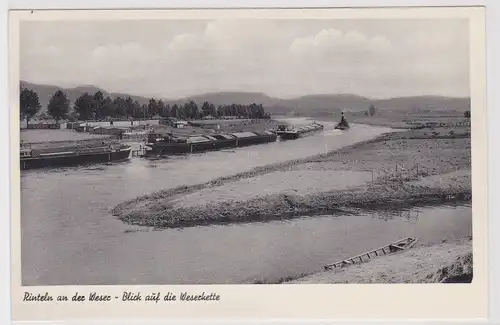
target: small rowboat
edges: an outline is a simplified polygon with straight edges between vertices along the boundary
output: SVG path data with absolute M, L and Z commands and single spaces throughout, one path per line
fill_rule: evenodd
M 408 237 L 387 245 L 379 248 L 344 260 L 329 264 L 325 265 L 324 268 L 325 270 L 329 270 L 354 264 L 364 262 L 373 258 L 381 255 L 385 255 L 398 252 L 407 250 L 413 247 L 417 243 L 420 238 Z

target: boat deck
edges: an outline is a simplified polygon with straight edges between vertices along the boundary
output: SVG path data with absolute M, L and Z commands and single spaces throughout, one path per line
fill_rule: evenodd
M 20 166 L 21 170 L 28 169 L 61 166 L 70 166 L 91 163 L 97 163 L 108 162 L 126 159 L 129 157 L 131 150 L 131 146 L 127 145 L 123 145 L 115 147 L 111 145 L 107 147 L 87 148 L 82 148 L 75 150 L 70 150 L 50 152 L 39 152 L 32 150 L 27 154 L 21 154 L 20 161 Z

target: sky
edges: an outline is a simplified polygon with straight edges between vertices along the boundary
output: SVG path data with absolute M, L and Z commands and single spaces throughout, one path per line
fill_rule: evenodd
M 439 19 L 319 20 L 224 19 L 218 20 L 41 21 L 21 21 L 20 40 L 20 80 L 66 87 L 93 85 L 108 91 L 176 99 L 209 92 L 236 91 L 262 92 L 280 98 L 289 98 L 312 94 L 354 94 L 375 98 L 426 95 L 437 95 L 463 97 L 469 96 L 469 36 L 468 21 L 461 19 Z

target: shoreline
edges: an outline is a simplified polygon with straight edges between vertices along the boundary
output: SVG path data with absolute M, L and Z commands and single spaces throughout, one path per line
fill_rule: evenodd
M 398 132 L 391 132 L 326 153 L 304 158 L 258 167 L 246 172 L 218 178 L 201 184 L 164 190 L 123 202 L 112 209 L 112 214 L 125 223 L 160 228 L 173 228 L 222 223 L 255 222 L 293 218 L 308 215 L 342 212 L 364 209 L 376 209 L 387 205 L 432 204 L 454 201 L 470 201 L 471 193 L 470 158 L 466 153 L 470 145 L 470 132 L 455 133 L 424 130 L 407 130 Z M 371 171 L 373 179 L 340 189 L 335 185 L 339 171 L 362 172 Z M 410 174 L 388 170 L 400 163 L 409 165 Z M 325 182 L 307 182 L 315 172 Z M 411 163 L 419 162 L 416 176 L 412 174 Z M 274 192 L 262 193 L 262 188 L 280 188 Z M 219 195 L 206 199 L 211 191 L 218 191 Z M 297 180 L 290 181 L 290 172 L 295 172 Z M 189 207 L 186 201 L 197 202 Z M 437 161 L 435 157 L 447 153 Z M 314 190 L 308 192 L 301 187 Z M 333 171 L 329 177 L 327 171 Z M 239 181 L 243 186 L 236 186 Z
M 70 135 L 71 133 L 79 139 L 51 140 L 39 141 L 26 141 L 26 134 L 23 141 L 23 133 L 28 132 L 38 132 L 42 130 L 32 129 L 34 130 L 23 130 L 21 133 L 21 139 L 26 145 L 30 145 L 36 149 L 46 149 L 59 148 L 69 146 L 90 146 L 104 142 L 108 144 L 112 142 L 118 143 L 129 142 L 143 142 L 147 140 L 148 135 L 145 133 L 138 133 L 129 135 L 125 134 L 122 139 L 115 135 L 109 135 L 93 134 L 86 132 L 78 132 L 74 130 L 62 130 L 58 129 L 52 130 L 44 130 L 41 132 L 49 132 Z M 256 119 L 252 120 L 228 120 L 223 123 L 217 131 L 230 133 L 233 132 L 261 132 L 275 127 L 281 122 L 271 119 Z M 134 129 L 144 131 L 151 130 L 155 132 L 171 132 L 179 136 L 208 135 L 213 134 L 215 130 L 207 126 L 188 126 L 181 128 L 175 128 L 168 125 L 159 124 L 157 125 L 144 125 L 144 128 L 138 127 L 134 127 Z M 204 123 L 210 125 L 210 119 Z
M 421 246 L 416 246 L 407 251 L 377 257 L 365 262 L 331 270 L 299 275 L 294 277 L 284 278 L 274 282 L 262 282 L 269 284 L 339 284 L 352 283 L 361 284 L 378 283 L 382 284 L 393 283 L 471 283 L 473 276 L 472 236 L 450 241 L 444 241 L 438 244 Z
M 473 276 L 472 236 L 427 246 L 416 246 L 407 251 L 378 257 L 363 263 L 352 265 L 338 269 L 324 271 L 296 277 L 292 279 L 284 279 L 279 283 L 290 284 L 333 284 L 354 283 L 358 284 L 377 283 L 471 283 Z

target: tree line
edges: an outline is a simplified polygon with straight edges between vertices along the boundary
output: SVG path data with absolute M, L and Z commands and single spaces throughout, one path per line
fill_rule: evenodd
M 173 117 L 181 119 L 196 119 L 208 116 L 217 117 L 230 116 L 248 118 L 269 118 L 269 114 L 265 112 L 262 104 L 256 104 L 244 105 L 236 104 L 216 106 L 206 101 L 199 107 L 194 101 L 190 100 L 183 104 L 165 104 L 163 100 L 151 98 L 148 104 L 141 104 L 130 97 L 117 97 L 113 99 L 99 91 L 93 94 L 85 93 L 78 97 L 73 105 L 73 109 L 70 113 L 70 102 L 66 94 L 59 89 L 50 99 L 47 108 L 47 114 L 57 122 L 67 119 L 72 121 L 81 120 L 101 120 L 111 118 L 121 119 L 126 118 L 144 118 Z M 40 111 L 41 107 L 38 94 L 31 89 L 23 88 L 20 94 L 20 119 L 26 119 L 27 123 Z

